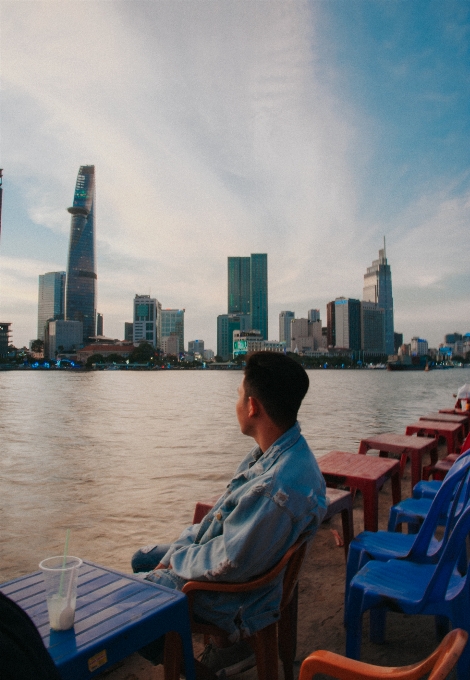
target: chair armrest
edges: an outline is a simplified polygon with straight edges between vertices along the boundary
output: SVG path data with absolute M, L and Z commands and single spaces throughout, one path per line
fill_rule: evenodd
M 257 577 L 248 581 L 240 583 L 232 583 L 221 581 L 212 582 L 204 581 L 188 581 L 182 589 L 183 593 L 187 594 L 191 592 L 200 590 L 205 591 L 232 592 L 245 592 L 254 590 L 263 586 L 271 581 L 283 571 L 292 556 L 307 540 L 307 535 L 302 534 L 286 553 L 283 557 L 272 569 Z

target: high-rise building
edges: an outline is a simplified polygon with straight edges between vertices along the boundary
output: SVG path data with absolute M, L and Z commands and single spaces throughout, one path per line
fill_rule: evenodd
M 83 330 L 82 323 L 78 321 L 54 320 L 47 323 L 45 334 L 45 339 L 44 356 L 50 359 L 55 359 L 57 355 L 63 352 L 74 352 L 79 350 L 83 344 Z
M 384 310 L 374 303 L 362 301 L 361 304 L 361 349 L 365 352 L 385 354 L 385 335 Z
M 320 316 L 320 310 L 316 309 L 309 309 L 307 315 L 308 320 L 312 322 L 319 321 L 320 321 L 321 317 Z
M 221 357 L 223 361 L 227 361 L 233 357 L 233 332 L 238 330 L 245 331 L 251 330 L 251 315 L 222 314 L 217 317 L 217 355 Z
M 103 331 L 104 325 L 103 318 L 103 314 L 99 313 L 97 313 L 96 328 L 96 335 L 99 336 L 103 336 Z
M 323 344 L 322 339 L 322 328 L 320 319 L 314 321 L 304 318 L 291 320 L 291 338 L 290 351 L 303 354 L 316 351 L 321 348 Z
M 286 342 L 287 351 L 290 351 L 291 341 L 291 322 L 295 317 L 295 312 L 289 311 L 281 311 L 279 315 L 279 342 Z
M 161 305 L 158 300 L 147 295 L 136 295 L 134 299 L 133 343 L 137 344 L 141 341 L 146 341 L 156 348 L 160 346 L 161 337 L 160 333 L 161 325 Z
M 250 278 L 251 265 L 249 257 L 228 257 L 228 314 L 241 314 L 245 315 L 250 313 Z
M 161 338 L 168 337 L 172 335 L 177 335 L 179 339 L 179 352 L 184 352 L 184 317 L 185 309 L 162 309 L 161 316 Z
M 326 332 L 327 340 L 327 347 L 334 347 L 336 344 L 336 337 L 335 314 L 335 301 L 330 301 L 327 305 L 327 334 Z
M 8 356 L 8 348 L 11 340 L 10 335 L 11 331 L 10 330 L 11 322 L 0 322 L 0 358 L 4 358 Z
M 204 340 L 196 339 L 197 340 L 189 341 L 188 344 L 188 353 L 191 354 L 199 354 L 202 356 L 204 353 Z
M 361 306 L 359 300 L 341 297 L 335 300 L 335 327 L 336 341 L 335 346 L 342 349 L 361 350 Z
M 401 333 L 394 332 L 394 353 L 397 354 L 399 349 L 403 344 L 403 334 Z
M 96 319 L 97 279 L 95 257 L 95 217 L 94 213 L 95 193 L 95 170 L 93 165 L 89 166 L 81 166 L 78 173 L 72 207 L 68 208 L 68 212 L 72 214 L 67 269 L 66 294 L 66 320 L 82 321 L 84 341 L 95 335 Z
M 384 248 L 379 251 L 379 259 L 372 262 L 372 266 L 367 268 L 367 271 L 364 277 L 363 300 L 375 303 L 384 310 L 385 334 L 385 350 L 387 354 L 394 354 L 394 321 L 393 308 L 392 285 L 391 269 L 386 257 L 385 238 L 384 239 Z
M 428 354 L 428 344 L 427 340 L 417 337 L 413 337 L 411 340 L 411 354 L 417 356 L 424 356 Z
M 66 273 L 64 270 L 59 272 L 49 272 L 39 276 L 38 297 L 38 315 L 37 338 L 44 341 L 45 337 L 45 329 L 47 321 L 52 320 L 65 320 L 65 295 Z
M 268 340 L 268 288 L 267 265 L 267 254 L 251 254 L 251 258 L 250 266 L 251 270 L 250 281 L 250 308 L 252 329 L 260 331 L 262 338 Z
M 265 340 L 268 336 L 268 292 L 267 269 L 267 254 L 251 254 L 250 258 L 246 257 L 228 257 L 228 314 L 234 314 L 251 315 L 252 330 L 259 330 Z
M 133 342 L 133 322 L 125 322 L 124 327 L 124 340 L 127 341 Z

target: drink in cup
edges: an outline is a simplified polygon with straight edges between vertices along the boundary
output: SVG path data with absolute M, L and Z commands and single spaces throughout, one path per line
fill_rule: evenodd
M 42 571 L 45 585 L 50 627 L 57 631 L 73 628 L 76 604 L 78 570 L 82 563 L 80 558 L 69 556 L 56 556 L 44 560 L 38 565 Z

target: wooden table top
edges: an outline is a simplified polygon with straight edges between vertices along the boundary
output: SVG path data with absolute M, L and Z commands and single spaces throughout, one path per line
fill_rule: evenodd
M 432 438 L 426 438 L 403 434 L 385 433 L 361 439 L 361 445 L 364 441 L 370 448 L 381 450 L 386 450 L 392 453 L 403 453 L 408 450 L 413 451 L 421 451 L 426 452 L 436 446 L 436 440 Z M 424 423 L 424 428 L 429 421 L 420 421 L 420 424 Z
M 426 420 L 426 421 L 421 420 L 406 426 L 410 428 L 415 428 L 423 430 L 427 429 L 432 430 L 454 433 L 463 427 L 460 423 L 455 423 L 439 421 Z
M 463 415 L 447 414 L 443 413 L 435 412 L 434 413 L 430 413 L 420 417 L 419 420 L 432 420 L 441 422 L 449 422 L 462 424 L 467 422 L 468 418 Z
M 332 451 L 316 460 L 323 475 L 332 475 L 346 478 L 349 482 L 366 481 L 376 481 L 384 476 L 388 476 L 393 473 L 395 468 L 399 472 L 399 461 L 393 459 L 362 455 L 354 453 L 339 451 Z M 354 487 L 354 482 L 350 484 Z

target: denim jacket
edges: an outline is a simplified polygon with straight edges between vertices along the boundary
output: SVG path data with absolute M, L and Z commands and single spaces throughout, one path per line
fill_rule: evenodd
M 296 423 L 262 454 L 257 445 L 242 461 L 225 492 L 201 522 L 186 529 L 172 545 L 161 562 L 172 568 L 152 572 L 148 578 L 164 585 L 181 589 L 187 580 L 242 582 L 264 573 L 275 565 L 295 542 L 301 533 L 308 532 L 312 537 L 322 521 L 327 506 L 325 484 L 315 459 Z M 194 613 L 203 619 L 217 625 L 229 633 L 231 641 L 239 639 L 241 633 L 250 635 L 279 618 L 279 607 L 282 594 L 282 573 L 268 585 L 254 591 L 245 593 L 225 593 L 203 592 L 197 593 L 194 602 Z

